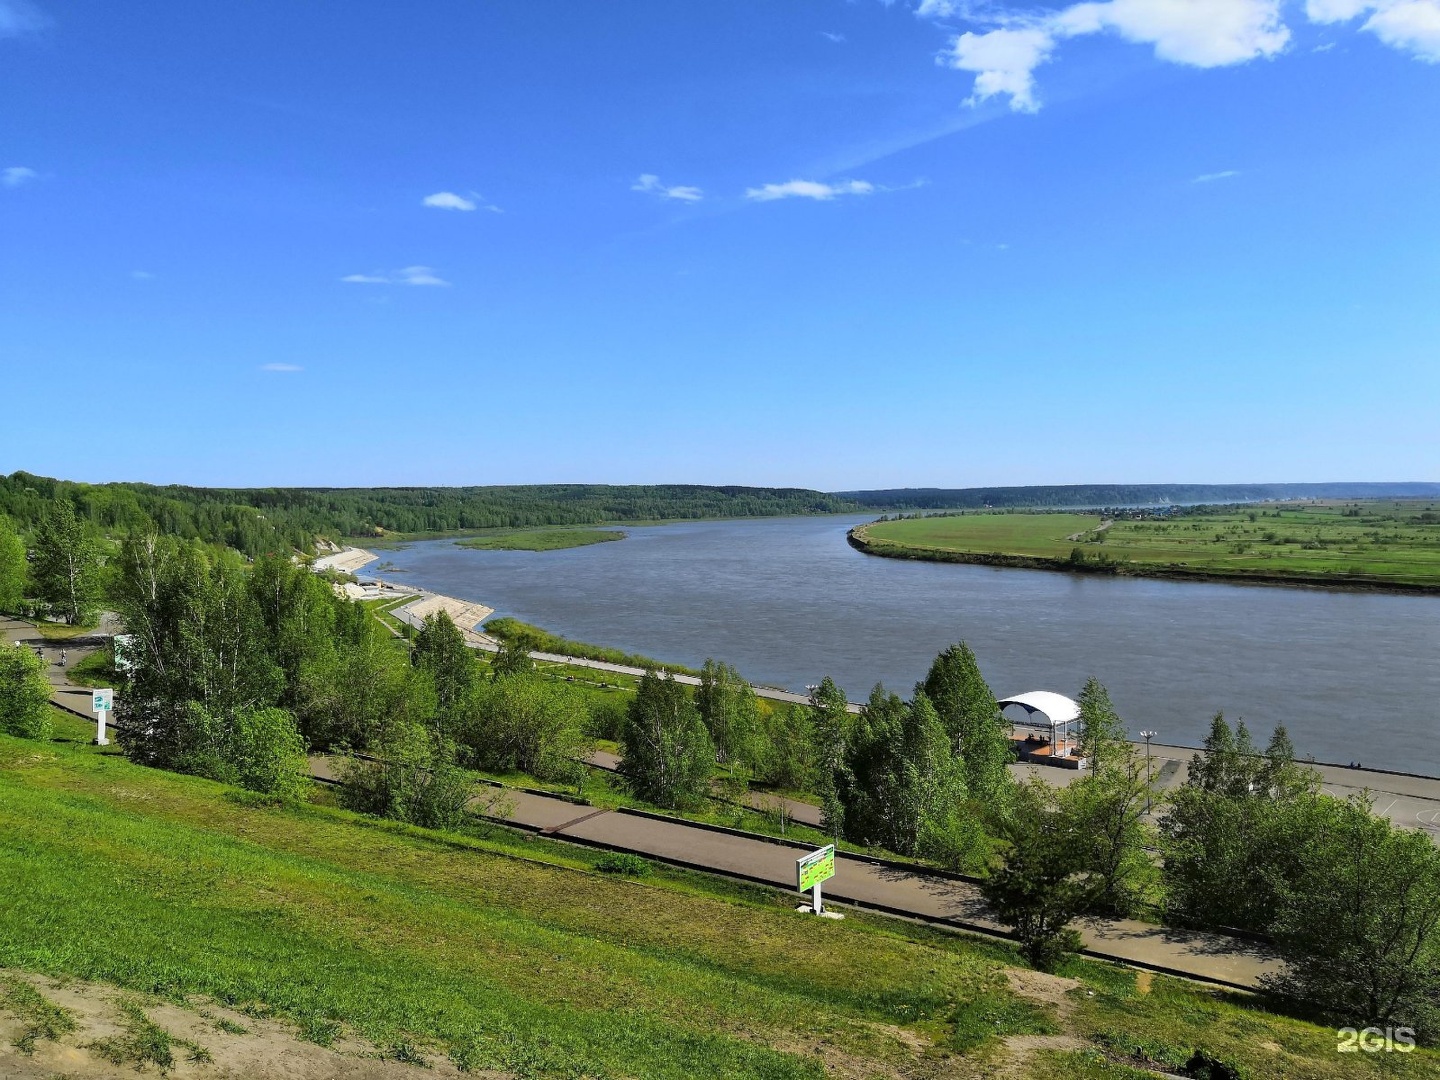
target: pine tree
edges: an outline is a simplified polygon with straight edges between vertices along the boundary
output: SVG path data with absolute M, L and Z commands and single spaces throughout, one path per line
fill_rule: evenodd
M 1088 678 L 1079 695 L 1080 745 L 1082 752 L 1089 760 L 1092 775 L 1096 774 L 1107 761 L 1123 750 L 1127 743 L 1125 727 L 1114 708 L 1107 690 L 1094 676 Z

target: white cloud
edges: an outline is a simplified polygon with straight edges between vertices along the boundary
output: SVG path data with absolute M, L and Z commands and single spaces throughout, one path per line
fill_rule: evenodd
M 440 278 L 431 267 L 415 265 L 388 273 L 352 274 L 340 278 L 342 282 L 360 284 L 397 284 L 419 286 L 448 286 L 450 283 Z
M 443 191 L 429 195 L 422 200 L 422 205 L 427 207 L 462 211 L 469 212 L 477 209 L 477 202 L 448 191 Z
M 771 201 L 793 197 L 806 198 L 819 201 L 828 201 L 840 195 L 869 195 L 877 189 L 868 181 L 856 180 L 841 181 L 831 184 L 815 181 L 795 179 L 784 183 L 770 183 L 746 190 L 746 197 L 758 201 Z
M 631 186 L 631 190 L 655 194 L 663 198 L 673 199 L 686 202 L 697 202 L 703 200 L 703 190 L 695 186 L 682 185 L 668 186 L 661 183 L 658 176 L 653 174 L 641 174 Z
M 130 272 L 130 277 L 135 280 L 153 280 L 156 276 L 154 273 L 143 270 L 137 269 Z
M 302 366 L 286 363 L 267 363 L 260 366 L 260 370 L 268 372 L 285 373 L 292 373 L 299 372 L 304 370 Z
M 1059 13 L 1055 22 L 1061 36 L 1068 37 L 1111 30 L 1131 43 L 1152 44 L 1159 59 L 1204 68 L 1230 65 L 1275 55 L 1285 48 L 1291 34 L 1280 18 L 1281 0 L 1112 0 L 1077 4 Z
M 37 177 L 37 172 L 29 167 L 19 166 L 13 166 L 4 169 L 0 176 L 0 183 L 7 187 L 17 187 Z
M 941 61 L 954 69 L 975 72 L 974 88 L 968 103 L 973 105 L 998 95 L 1008 95 L 1012 109 L 1019 111 L 1035 111 L 1038 107 L 1034 94 L 1033 70 L 1047 60 L 1056 43 L 1050 31 L 1038 27 L 1023 29 L 1000 28 L 983 34 L 967 32 L 953 39 L 949 53 L 942 56 Z
M 1363 15 L 1369 15 L 1360 28 L 1372 33 L 1387 46 L 1411 53 L 1418 59 L 1432 63 L 1440 63 L 1440 0 L 1306 0 L 1306 13 L 1312 21 L 1326 23 L 1349 21 Z
M 947 18 L 961 12 L 961 6 L 953 0 L 921 0 L 915 11 L 916 16 L 922 18 Z
M 1191 183 L 1208 183 L 1224 179 L 1232 178 L 1241 174 L 1236 170 L 1226 170 L 1217 172 L 1198 175 L 1192 179 Z
M 1203 68 L 1232 65 L 1279 54 L 1291 36 L 1280 15 L 1282 0 L 1095 0 L 1048 12 L 993 17 L 993 29 L 956 35 L 938 62 L 976 75 L 970 105 L 1003 95 L 1015 111 L 1035 111 L 1038 107 L 1034 82 L 1034 70 L 1049 59 L 1059 43 L 1069 38 L 1110 32 L 1130 42 L 1152 46 L 1158 59 Z M 958 5 L 946 2 L 931 4 L 926 0 L 916 13 L 949 14 L 961 11 Z M 1438 0 L 1410 0 L 1438 4 Z
M 396 272 L 396 278 L 399 283 L 416 286 L 448 286 L 449 282 L 443 280 L 429 267 L 416 265 L 404 268 Z
M 820 35 L 833 43 L 838 44 L 846 43 L 847 39 L 845 34 L 827 31 L 819 31 Z

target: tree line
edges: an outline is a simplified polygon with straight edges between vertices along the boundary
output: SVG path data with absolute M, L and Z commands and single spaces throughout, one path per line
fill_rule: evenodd
M 675 519 L 772 516 L 855 511 L 862 508 L 855 501 L 807 489 L 687 485 L 546 485 L 419 488 L 306 488 L 224 489 L 130 483 L 82 484 L 17 472 L 0 477 L 0 514 L 10 516 L 26 533 L 36 527 L 57 499 L 70 500 L 78 518 L 92 530 L 117 537 L 148 532 L 221 544 L 253 557 L 272 551 L 313 551 L 316 538 L 342 539 L 417 533 Z

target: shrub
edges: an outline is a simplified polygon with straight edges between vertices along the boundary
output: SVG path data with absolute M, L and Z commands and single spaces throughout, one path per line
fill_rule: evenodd
M 286 711 L 276 708 L 239 711 L 231 728 L 227 757 L 240 785 L 252 791 L 288 798 L 299 797 L 309 786 L 309 772 L 304 741 L 292 716 Z
M 50 687 L 44 675 L 43 661 L 27 648 L 18 644 L 12 647 L 0 646 L 0 732 L 25 738 L 48 739 L 50 734 Z
M 472 783 L 456 763 L 454 744 L 436 739 L 420 727 L 414 727 L 398 733 L 376 748 L 377 759 L 350 758 L 341 764 L 340 803 L 348 809 L 432 828 L 453 828 L 462 823 L 472 792 Z
M 652 865 L 643 858 L 634 854 L 616 852 L 603 855 L 595 864 L 595 869 L 602 873 L 628 877 L 646 877 L 652 872 Z

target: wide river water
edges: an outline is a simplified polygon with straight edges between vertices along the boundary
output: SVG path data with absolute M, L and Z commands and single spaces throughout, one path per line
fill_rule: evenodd
M 565 636 L 696 667 L 708 656 L 729 661 L 752 681 L 799 691 L 828 673 L 857 701 L 878 681 L 907 696 L 938 651 L 961 638 L 971 643 L 997 696 L 1044 688 L 1074 695 L 1091 673 L 1105 683 L 1132 734 L 1149 727 L 1167 744 L 1198 745 L 1217 709 L 1245 719 L 1262 743 L 1275 723 L 1286 723 L 1302 756 L 1440 776 L 1440 597 L 1333 592 L 1311 589 L 1163 581 L 893 560 L 863 555 L 846 544 L 845 531 L 870 516 L 712 521 L 627 529 L 627 540 L 545 553 L 466 550 L 449 541 L 424 541 L 381 556 L 402 570 L 391 579 L 483 604 Z

